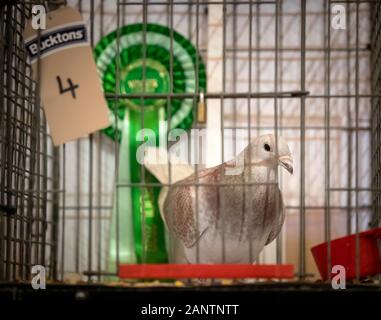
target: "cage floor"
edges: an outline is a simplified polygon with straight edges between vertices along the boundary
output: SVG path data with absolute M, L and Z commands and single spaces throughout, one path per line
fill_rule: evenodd
M 304 282 L 267 282 L 251 284 L 209 285 L 186 285 L 181 286 L 160 284 L 153 282 L 147 284 L 140 282 L 133 285 L 120 283 L 119 285 L 95 284 L 76 284 L 46 283 L 46 290 L 34 290 L 29 283 L 10 283 L 4 282 L 0 284 L 0 301 L 9 300 L 25 300 L 38 298 L 76 300 L 121 299 L 131 301 L 147 301 L 148 297 L 151 301 L 174 297 L 178 300 L 190 295 L 195 298 L 201 299 L 207 295 L 212 298 L 215 295 L 222 299 L 227 295 L 231 298 L 235 295 L 240 296 L 261 297 L 265 298 L 271 296 L 295 298 L 301 298 L 305 300 L 326 296 L 330 299 L 337 297 L 346 298 L 349 294 L 354 297 L 360 298 L 364 296 L 370 295 L 381 299 L 381 286 L 374 284 L 347 284 L 346 288 L 341 290 L 333 290 L 331 284 L 316 282 L 318 283 Z

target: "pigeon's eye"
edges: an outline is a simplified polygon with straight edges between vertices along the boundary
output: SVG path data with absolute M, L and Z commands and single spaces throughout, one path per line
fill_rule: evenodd
M 264 145 L 264 149 L 267 151 L 270 151 L 271 149 L 269 144 L 265 143 Z

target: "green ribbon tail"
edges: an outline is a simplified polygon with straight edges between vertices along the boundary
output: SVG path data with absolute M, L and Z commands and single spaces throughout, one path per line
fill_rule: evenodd
M 111 226 L 110 232 L 109 267 L 110 272 L 119 267 L 117 264 L 119 257 L 119 263 L 133 264 L 137 261 L 135 253 L 135 243 L 133 227 L 133 221 L 131 195 L 130 187 L 126 186 L 118 186 L 117 183 L 127 183 L 131 181 L 130 175 L 129 150 L 130 137 L 129 126 L 129 113 L 127 109 L 122 123 L 121 134 L 121 143 L 119 153 L 119 163 L 118 178 L 115 189 L 114 195 Z
M 158 199 L 161 187 L 132 187 L 132 206 L 134 226 L 135 244 L 135 251 L 138 263 L 163 263 L 168 262 L 165 240 L 165 231 L 163 222 L 160 215 L 158 204 Z M 155 177 L 146 170 L 143 179 L 141 166 L 137 161 L 136 156 L 138 147 L 142 143 L 141 138 L 141 124 L 142 117 L 141 113 L 135 110 L 130 110 L 130 147 L 131 181 L 135 183 L 159 183 Z M 163 108 L 155 108 L 152 110 L 144 110 L 144 127 L 155 133 L 154 137 L 149 137 L 155 139 L 155 145 L 159 144 L 159 121 L 163 112 Z
M 163 222 L 160 215 L 158 204 L 158 199 L 160 191 L 160 187 L 131 187 L 123 183 L 142 183 L 143 181 L 141 174 L 141 165 L 137 162 L 136 153 L 140 143 L 136 138 L 142 128 L 141 125 L 141 114 L 134 110 L 126 110 L 121 131 L 121 142 L 119 154 L 119 164 L 118 179 L 117 183 L 121 183 L 122 185 L 116 186 L 112 216 L 110 236 L 109 265 L 109 270 L 115 270 L 118 259 L 118 250 L 119 252 L 119 263 L 129 264 L 138 263 L 164 263 L 168 261 L 165 240 L 165 231 Z M 155 132 L 155 142 L 158 143 L 159 119 L 160 121 L 159 109 L 144 112 L 144 125 Z M 145 183 L 159 183 L 155 177 L 145 169 Z M 119 228 L 117 233 L 117 224 Z

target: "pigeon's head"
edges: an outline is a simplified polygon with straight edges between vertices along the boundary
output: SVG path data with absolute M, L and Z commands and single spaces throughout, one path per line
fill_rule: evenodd
M 291 152 L 287 143 L 284 138 L 280 137 L 276 138 L 273 134 L 266 134 L 255 138 L 246 150 L 250 152 L 245 155 L 246 160 L 247 160 L 253 164 L 266 166 L 270 167 L 280 165 L 284 167 L 288 172 L 293 173 L 293 161 Z

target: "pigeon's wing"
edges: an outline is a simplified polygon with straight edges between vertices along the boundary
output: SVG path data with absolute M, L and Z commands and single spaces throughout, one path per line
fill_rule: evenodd
M 165 219 L 169 230 L 188 248 L 192 247 L 205 235 L 208 228 L 207 226 L 201 226 L 201 220 L 196 227 L 196 202 L 195 173 L 170 187 L 163 208 Z M 203 217 L 210 216 L 211 222 L 215 218 L 217 210 L 213 204 L 217 204 L 217 188 L 199 187 L 199 220 L 202 214 Z M 200 170 L 197 175 L 199 183 L 215 182 L 218 181 L 218 177 L 225 168 L 218 166 L 216 167 Z
M 170 231 L 183 243 L 185 247 L 192 247 L 197 240 L 199 239 L 200 235 L 196 229 L 194 215 L 194 210 L 191 186 L 175 186 L 171 187 L 166 198 L 164 205 L 165 220 Z
M 266 245 L 270 244 L 276 238 L 280 232 L 284 222 L 285 216 L 285 212 L 283 202 L 282 195 L 279 189 L 277 189 L 279 196 L 279 210 L 270 233 L 266 242 Z

